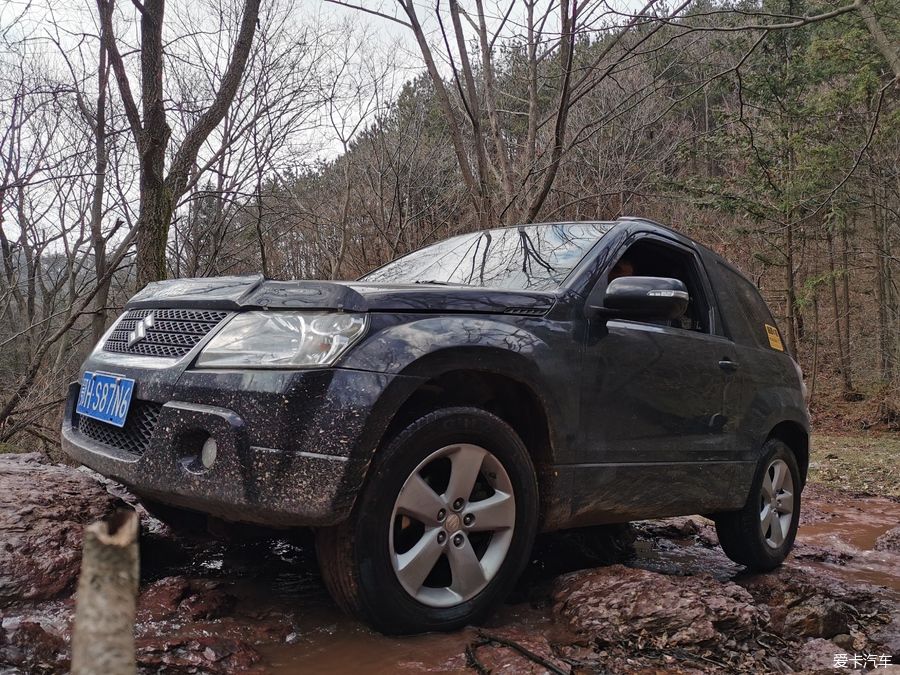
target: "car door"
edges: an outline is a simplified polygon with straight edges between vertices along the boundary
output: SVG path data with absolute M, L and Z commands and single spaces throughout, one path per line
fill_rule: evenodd
M 619 259 L 640 249 L 647 253 L 635 273 L 641 276 L 673 276 L 685 282 L 691 295 L 691 315 L 683 322 L 612 320 L 592 316 L 583 355 L 580 388 L 581 464 L 573 508 L 574 521 L 622 520 L 704 512 L 726 503 L 733 473 L 735 419 L 731 419 L 735 362 L 733 342 L 716 332 L 714 297 L 699 256 L 689 247 L 653 234 L 640 234 L 624 246 Z M 597 283 L 607 284 L 606 276 Z

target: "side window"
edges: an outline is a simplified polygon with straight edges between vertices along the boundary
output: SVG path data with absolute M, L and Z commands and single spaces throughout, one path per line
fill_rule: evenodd
M 710 310 L 710 303 L 704 290 L 701 273 L 696 256 L 691 252 L 676 246 L 672 246 L 652 238 L 646 238 L 639 240 L 627 248 L 608 271 L 608 281 L 623 276 L 651 276 L 673 278 L 682 281 L 687 288 L 690 298 L 688 308 L 684 316 L 673 321 L 667 321 L 663 324 L 682 329 L 707 333 L 711 333 Z M 659 324 L 659 320 L 647 322 Z
M 726 308 L 726 324 L 736 342 L 759 348 L 784 350 L 783 342 L 774 319 L 758 289 L 742 275 L 719 261 L 718 266 L 719 274 L 724 282 L 721 286 L 720 293 L 733 295 L 720 305 Z

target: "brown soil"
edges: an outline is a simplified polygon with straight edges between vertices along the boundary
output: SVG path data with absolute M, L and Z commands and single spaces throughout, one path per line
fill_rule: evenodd
M 136 630 L 138 663 L 144 672 L 274 673 L 417 672 L 565 673 L 748 672 L 832 672 L 834 654 L 878 654 L 900 663 L 900 555 L 895 544 L 900 502 L 880 497 L 857 497 L 812 484 L 804 493 L 804 513 L 795 553 L 781 569 L 766 575 L 750 575 L 722 555 L 712 523 L 700 517 L 641 522 L 628 527 L 583 530 L 541 538 L 533 561 L 513 597 L 483 625 L 448 634 L 385 638 L 341 614 L 328 597 L 318 576 L 309 535 L 230 539 L 183 538 L 143 513 L 142 582 Z M 81 526 L 129 496 L 118 487 L 115 497 L 86 473 L 14 455 L 0 456 L 0 495 L 7 494 L 13 479 L 20 492 L 16 502 L 0 501 L 0 542 L 28 533 L 29 551 L 0 551 L 8 592 L 0 598 L 0 672 L 66 672 L 74 603 L 71 592 Z M 59 575 L 33 574 L 35 556 L 40 556 L 40 569 L 64 570 Z M 84 516 L 70 515 L 77 504 Z

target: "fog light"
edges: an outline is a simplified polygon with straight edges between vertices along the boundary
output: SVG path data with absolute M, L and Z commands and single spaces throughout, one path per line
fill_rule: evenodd
M 215 440 L 210 436 L 203 444 L 201 452 L 201 462 L 206 469 L 212 468 L 217 456 L 217 445 Z

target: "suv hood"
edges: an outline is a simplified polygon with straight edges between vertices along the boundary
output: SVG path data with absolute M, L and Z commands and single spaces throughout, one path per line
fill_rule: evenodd
M 503 313 L 539 315 L 548 311 L 556 299 L 553 292 L 494 289 L 490 288 L 432 284 L 377 284 L 360 282 L 310 281 L 274 281 L 258 275 L 169 280 L 149 284 L 126 304 L 126 309 L 145 308 L 197 308 L 231 310 L 235 311 L 261 309 L 335 310 L 353 312 L 379 311 L 445 313 Z

